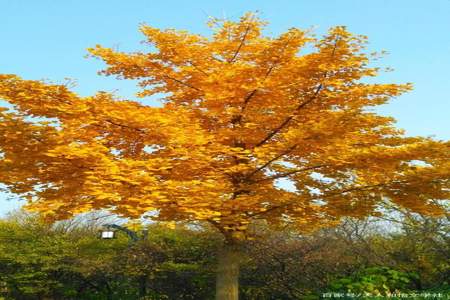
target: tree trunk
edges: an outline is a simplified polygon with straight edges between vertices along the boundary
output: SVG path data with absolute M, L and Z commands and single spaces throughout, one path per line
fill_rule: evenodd
M 216 300 L 238 300 L 239 282 L 238 284 L 239 276 L 240 252 L 237 245 L 231 242 L 226 242 L 223 247 L 219 252 L 218 259 L 218 265 L 216 279 Z
M 138 277 L 139 287 L 139 292 L 138 290 L 139 299 L 144 298 L 146 296 L 147 292 L 147 277 L 146 275 L 142 275 Z

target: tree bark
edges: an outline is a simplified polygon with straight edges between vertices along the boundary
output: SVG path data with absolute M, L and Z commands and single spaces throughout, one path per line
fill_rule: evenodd
M 216 300 L 238 300 L 239 288 L 239 268 L 241 255 L 237 245 L 232 242 L 226 242 L 222 248 L 219 252 L 218 259 L 218 264 L 216 282 Z

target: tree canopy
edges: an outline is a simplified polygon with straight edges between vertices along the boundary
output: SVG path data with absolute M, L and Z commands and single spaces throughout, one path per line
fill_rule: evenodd
M 140 29 L 150 47 L 147 51 L 126 53 L 97 45 L 89 50 L 91 55 L 104 61 L 108 67 L 101 73 L 139 81 L 140 97 L 160 97 L 163 107 L 153 107 L 103 92 L 84 98 L 71 91 L 67 85 L 22 79 L 15 75 L 0 75 L 0 97 L 13 105 L 13 109 L 0 109 L 0 181 L 12 191 L 28 199 L 27 207 L 52 219 L 62 219 L 94 209 L 105 209 L 133 219 L 146 215 L 157 220 L 208 221 L 229 238 L 244 238 L 248 224 L 258 218 L 274 225 L 290 223 L 305 231 L 338 223 L 342 216 L 363 217 L 380 213 L 379 206 L 386 200 L 412 211 L 434 215 L 443 213 L 435 201 L 449 199 L 449 143 L 422 137 L 408 137 L 397 127 L 393 118 L 379 115 L 372 109 L 411 89 L 411 84 L 378 84 L 366 79 L 377 76 L 379 70 L 371 65 L 372 55 L 365 50 L 366 37 L 352 34 L 343 26 L 334 27 L 323 37 L 317 38 L 307 31 L 293 28 L 275 37 L 262 34 L 266 23 L 253 14 L 246 14 L 237 22 L 212 18 L 209 23 L 212 33 L 209 37 L 173 29 L 162 30 L 144 24 Z

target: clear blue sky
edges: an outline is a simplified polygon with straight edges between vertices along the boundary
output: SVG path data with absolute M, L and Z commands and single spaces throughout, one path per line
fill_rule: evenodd
M 48 79 L 59 82 L 68 77 L 78 80 L 77 92 L 87 96 L 98 90 L 115 91 L 122 95 L 132 98 L 136 90 L 134 83 L 99 76 L 95 73 L 103 67 L 99 61 L 85 58 L 86 48 L 99 44 L 118 47 L 122 50 L 130 51 L 139 49 L 139 43 L 143 38 L 137 30 L 138 25 L 144 22 L 156 27 L 185 29 L 198 33 L 208 33 L 205 23 L 208 16 L 237 18 L 247 11 L 259 11 L 261 16 L 270 22 L 267 32 L 277 34 L 291 27 L 309 28 L 314 27 L 319 34 L 336 25 L 346 25 L 350 31 L 368 36 L 371 50 L 387 50 L 390 54 L 382 60 L 381 65 L 393 67 L 396 71 L 380 76 L 380 82 L 413 82 L 415 87 L 414 91 L 402 96 L 381 109 L 382 113 L 396 117 L 399 127 L 404 128 L 409 135 L 432 135 L 439 139 L 450 139 L 450 0 L 365 0 L 314 0 L 240 1 L 183 1 L 165 0 L 161 1 L 127 0 L 66 0 L 62 1 L 42 0 L 37 1 L 0 0 L 0 73 L 15 73 L 27 79 Z M 16 201 L 5 201 L 5 194 L 0 194 L 0 215 L 20 205 Z

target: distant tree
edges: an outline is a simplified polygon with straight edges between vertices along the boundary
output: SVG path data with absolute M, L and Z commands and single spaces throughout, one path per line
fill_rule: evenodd
M 98 238 L 98 229 L 92 230 L 92 223 L 87 219 L 80 223 L 75 220 L 66 221 L 62 224 L 47 225 L 34 216 L 21 213 L 0 221 L 0 298 L 29 300 L 42 299 L 86 299 L 99 300 L 115 299 L 125 300 L 140 299 L 151 296 L 155 299 L 207 299 L 214 295 L 210 287 L 214 280 L 214 273 L 211 267 L 215 258 L 214 252 L 218 241 L 211 233 L 199 232 L 181 228 L 174 230 L 158 225 L 153 225 L 146 228 L 151 234 L 145 238 L 131 244 L 125 234 L 117 233 L 117 238 L 110 240 L 102 240 Z M 68 224 L 75 224 L 66 232 L 61 228 L 68 228 Z
M 82 221 L 71 220 L 49 225 L 28 214 L 19 214 L 0 221 L 0 298 L 30 300 L 51 298 L 56 299 L 127 300 L 147 298 L 156 299 L 210 299 L 214 297 L 214 267 L 217 248 L 221 246 L 219 234 L 205 228 L 200 230 L 178 225 L 173 229 L 156 224 L 144 228 L 149 231 L 145 238 L 131 244 L 126 234 L 118 232 L 115 240 L 99 240 L 97 230 L 92 230 L 91 218 Z M 414 216 L 419 222 L 407 230 L 400 227 L 392 233 L 384 229 L 393 222 L 346 219 L 344 223 L 334 228 L 324 229 L 308 235 L 300 235 L 293 229 L 273 230 L 262 224 L 254 224 L 248 229 L 255 239 L 247 242 L 244 247 L 240 278 L 241 283 L 240 296 L 243 300 L 284 299 L 319 299 L 320 295 L 329 291 L 344 291 L 384 293 L 398 289 L 403 292 L 414 291 L 421 292 L 425 291 L 447 293 L 450 287 L 448 283 L 449 267 L 449 243 L 441 237 L 449 234 L 445 218 L 431 219 L 422 223 L 423 217 Z M 395 222 L 409 223 L 406 218 L 396 218 Z

